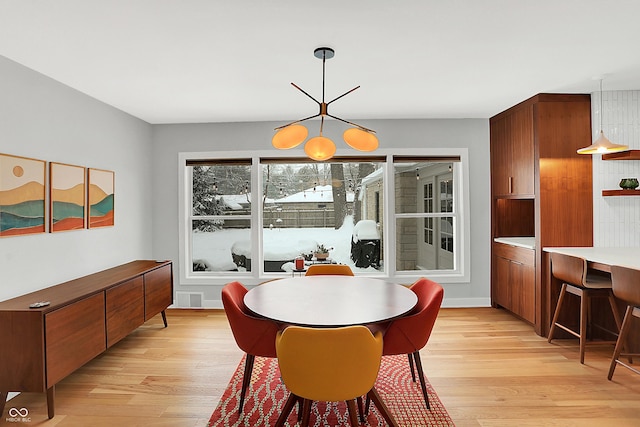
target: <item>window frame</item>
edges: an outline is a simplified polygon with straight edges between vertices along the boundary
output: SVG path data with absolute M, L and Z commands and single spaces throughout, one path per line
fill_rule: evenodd
M 384 270 L 375 276 L 406 284 L 427 274 L 430 279 L 444 283 L 468 283 L 470 279 L 470 233 L 469 186 L 469 157 L 467 148 L 425 148 L 423 149 L 395 149 L 392 154 L 389 150 L 378 150 L 375 154 L 378 159 L 384 158 L 383 173 L 383 232 L 383 256 L 385 260 Z M 282 152 L 275 158 L 273 150 L 253 152 L 178 152 L 178 195 L 179 213 L 178 217 L 179 251 L 179 280 L 181 285 L 219 285 L 230 280 L 258 281 L 278 277 L 287 277 L 288 273 L 264 273 L 263 250 L 262 227 L 256 225 L 262 225 L 261 199 L 263 186 L 261 168 L 263 161 L 272 161 L 276 158 L 292 162 L 314 162 L 297 152 Z M 228 161 L 234 159 L 250 160 L 252 170 L 250 186 L 251 190 L 251 240 L 258 243 L 253 250 L 255 255 L 261 262 L 252 263 L 252 272 L 191 272 L 191 230 L 190 211 L 192 206 L 191 181 L 187 163 L 199 160 Z M 453 270 L 424 270 L 396 271 L 396 221 L 399 214 L 395 213 L 395 193 L 394 159 L 401 157 L 418 159 L 428 157 L 454 157 L 460 160 L 453 166 L 454 194 L 458 221 L 454 244 L 456 250 Z M 340 160 L 356 162 L 364 161 L 372 156 L 354 156 L 351 150 L 348 157 L 339 151 Z

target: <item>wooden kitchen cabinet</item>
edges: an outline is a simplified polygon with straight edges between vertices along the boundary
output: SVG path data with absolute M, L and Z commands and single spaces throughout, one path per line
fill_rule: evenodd
M 492 252 L 495 282 L 495 303 L 508 310 L 530 323 L 535 324 L 535 250 L 498 243 L 494 243 Z
M 49 418 L 54 417 L 54 386 L 61 380 L 123 338 L 151 317 L 161 313 L 166 327 L 164 311 L 173 301 L 173 284 L 172 263 L 140 260 L 122 265 L 8 300 L 0 302 L 0 350 L 0 413 L 2 413 L 8 392 L 46 392 Z M 48 307 L 30 308 L 30 303 L 49 301 Z
M 548 287 L 546 283 L 547 268 L 542 249 L 546 247 L 593 246 L 593 215 L 592 156 L 576 154 L 577 149 L 591 145 L 591 104 L 589 95 L 575 94 L 538 94 L 490 118 L 491 200 L 491 240 L 497 238 L 532 237 L 534 242 L 528 250 L 534 260 L 525 262 L 511 254 L 498 254 L 502 245 L 492 244 L 492 305 L 503 307 L 532 324 L 539 335 L 545 336 L 548 332 L 552 311 Z
M 533 105 L 527 105 L 497 119 L 491 124 L 490 133 L 492 176 L 492 185 L 493 195 L 504 197 L 534 197 L 534 152 L 533 129 Z

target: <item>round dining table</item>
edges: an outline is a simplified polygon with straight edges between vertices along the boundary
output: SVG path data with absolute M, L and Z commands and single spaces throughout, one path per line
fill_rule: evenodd
M 321 275 L 315 276 L 288 278 L 270 281 L 254 287 L 245 294 L 244 303 L 249 310 L 259 316 L 283 323 L 316 327 L 336 327 L 377 323 L 395 319 L 411 311 L 417 303 L 417 295 L 407 287 L 375 278 L 354 276 Z

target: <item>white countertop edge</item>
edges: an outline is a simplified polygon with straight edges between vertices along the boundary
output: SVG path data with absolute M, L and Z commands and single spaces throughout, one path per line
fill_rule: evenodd
M 555 252 L 585 258 L 587 261 L 600 263 L 608 265 L 618 265 L 636 269 L 640 269 L 640 247 L 546 247 L 542 250 L 550 253 Z
M 535 249 L 535 237 L 498 237 L 493 239 L 495 242 L 524 248 L 531 249 Z

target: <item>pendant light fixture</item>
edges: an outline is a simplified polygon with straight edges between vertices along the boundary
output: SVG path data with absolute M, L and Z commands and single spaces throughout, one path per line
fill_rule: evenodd
M 322 161 L 330 159 L 336 153 L 336 144 L 329 138 L 323 136 L 323 129 L 325 116 L 354 126 L 346 130 L 343 135 L 345 142 L 354 149 L 367 152 L 377 150 L 379 143 L 374 131 L 354 123 L 332 115 L 328 113 L 328 106 L 335 101 L 358 89 L 359 85 L 328 102 L 325 102 L 325 66 L 326 60 L 332 58 L 335 53 L 333 49 L 326 47 L 321 47 L 314 50 L 314 56 L 322 60 L 322 98 L 321 102 L 317 100 L 295 84 L 290 84 L 318 104 L 319 113 L 287 124 L 276 128 L 276 132 L 272 139 L 273 147 L 280 149 L 291 149 L 303 143 L 309 134 L 307 128 L 299 123 L 313 118 L 320 117 L 320 130 L 319 135 L 308 140 L 304 148 L 306 154 L 313 160 Z
M 603 106 L 602 85 L 602 78 L 600 78 L 600 108 L 599 112 L 600 132 L 598 138 L 589 146 L 577 150 L 577 154 L 602 154 L 618 152 L 627 150 L 630 148 L 625 145 L 616 144 L 612 142 L 607 138 L 606 138 L 602 129 Z

